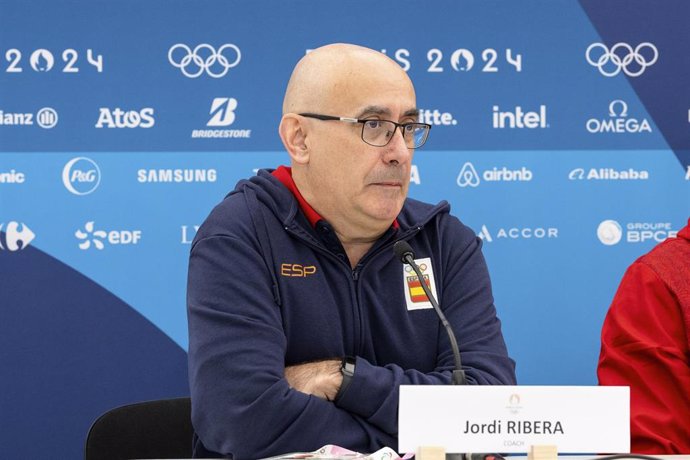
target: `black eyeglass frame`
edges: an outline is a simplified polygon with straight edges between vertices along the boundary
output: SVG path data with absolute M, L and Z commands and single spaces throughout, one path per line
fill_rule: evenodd
M 390 120 L 371 118 L 363 119 L 348 117 L 342 117 L 312 113 L 299 113 L 298 115 L 325 121 L 342 121 L 352 123 L 362 123 L 361 140 L 367 144 L 377 147 L 383 147 L 389 144 L 393 137 L 394 136 L 390 136 L 385 144 L 381 145 L 372 144 L 364 139 L 364 131 L 366 122 L 377 121 L 392 123 L 396 126 L 396 131 L 399 127 L 404 138 L 405 136 L 404 129 L 408 126 L 412 125 L 419 126 L 426 128 L 424 137 L 420 145 L 407 148 L 417 149 L 423 146 L 427 141 L 432 125 L 418 122 L 400 123 Z

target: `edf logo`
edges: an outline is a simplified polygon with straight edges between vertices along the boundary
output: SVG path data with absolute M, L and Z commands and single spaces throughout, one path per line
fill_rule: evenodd
M 62 171 L 62 178 L 63 184 L 68 191 L 76 195 L 87 195 L 93 192 L 99 186 L 101 178 L 100 170 L 97 164 L 92 160 L 86 157 L 76 157 L 67 162 Z

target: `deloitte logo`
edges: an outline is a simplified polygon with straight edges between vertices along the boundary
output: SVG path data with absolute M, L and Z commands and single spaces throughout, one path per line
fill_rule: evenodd
M 635 118 L 628 118 L 628 106 L 626 102 L 622 100 L 614 100 L 609 105 L 609 119 L 600 119 L 592 118 L 587 121 L 586 126 L 587 131 L 594 134 L 607 133 L 629 133 L 627 134 L 651 133 L 652 131 L 649 121 L 645 118 L 639 120 Z
M 500 168 L 494 167 L 491 169 L 484 170 L 481 176 L 485 182 L 527 182 L 532 180 L 533 176 L 533 172 L 524 166 L 519 169 L 512 170 L 504 166 Z M 457 185 L 461 187 L 476 187 L 480 185 L 480 176 L 471 162 L 466 162 L 461 169 L 456 180 Z
M 25 224 L 14 221 L 12 221 L 7 224 L 7 228 L 3 229 L 5 223 L 0 223 L 0 230 L 5 232 L 4 241 L 1 234 L 0 236 L 0 250 L 6 250 L 12 252 L 18 251 L 26 248 L 31 242 L 35 238 L 35 234 Z
M 619 243 L 622 238 L 623 233 L 622 228 L 618 222 L 614 220 L 605 220 L 600 223 L 597 229 L 597 236 L 602 244 L 609 246 Z
M 419 109 L 419 117 L 418 121 L 421 123 L 425 123 L 430 124 L 434 126 L 450 126 L 458 124 L 457 120 L 453 117 L 452 113 L 446 112 L 441 112 L 437 109 Z
M 76 195 L 87 195 L 93 192 L 99 186 L 101 175 L 98 165 L 92 160 L 86 157 L 76 157 L 67 162 L 63 169 L 62 174 L 63 184 L 68 191 Z

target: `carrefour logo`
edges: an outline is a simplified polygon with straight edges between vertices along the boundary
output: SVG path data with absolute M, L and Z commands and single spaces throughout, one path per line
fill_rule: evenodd
M 645 118 L 639 119 L 632 117 L 628 117 L 628 106 L 626 102 L 622 100 L 614 100 L 609 105 L 608 118 L 596 119 L 598 118 L 592 118 L 587 121 L 586 126 L 587 131 L 594 134 L 607 133 L 615 133 L 619 134 L 624 133 L 634 134 L 647 133 L 651 133 L 652 131 L 649 121 Z
M 630 222 L 623 226 L 615 220 L 604 220 L 598 225 L 596 233 L 601 243 L 607 246 L 613 246 L 623 241 L 630 243 L 642 243 L 650 241 L 656 242 L 660 242 L 677 235 L 677 231 L 672 229 L 672 224 L 667 222 Z
M 68 191 L 76 195 L 87 195 L 93 192 L 99 186 L 101 178 L 101 173 L 97 164 L 89 158 L 85 157 L 76 157 L 67 162 L 62 171 L 62 178 L 63 184 Z
M 4 231 L 4 242 L 1 233 L 0 236 L 0 250 L 6 250 L 12 252 L 18 251 L 26 248 L 32 242 L 35 237 L 35 235 L 27 225 L 16 221 L 10 221 L 4 229 L 4 223 L 0 223 L 0 231 Z

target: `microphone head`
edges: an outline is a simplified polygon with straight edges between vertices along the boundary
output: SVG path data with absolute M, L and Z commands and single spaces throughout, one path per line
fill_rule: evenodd
M 403 263 L 408 263 L 406 258 L 410 257 L 414 260 L 414 252 L 410 244 L 406 241 L 400 240 L 393 244 L 393 249 L 397 258 Z

